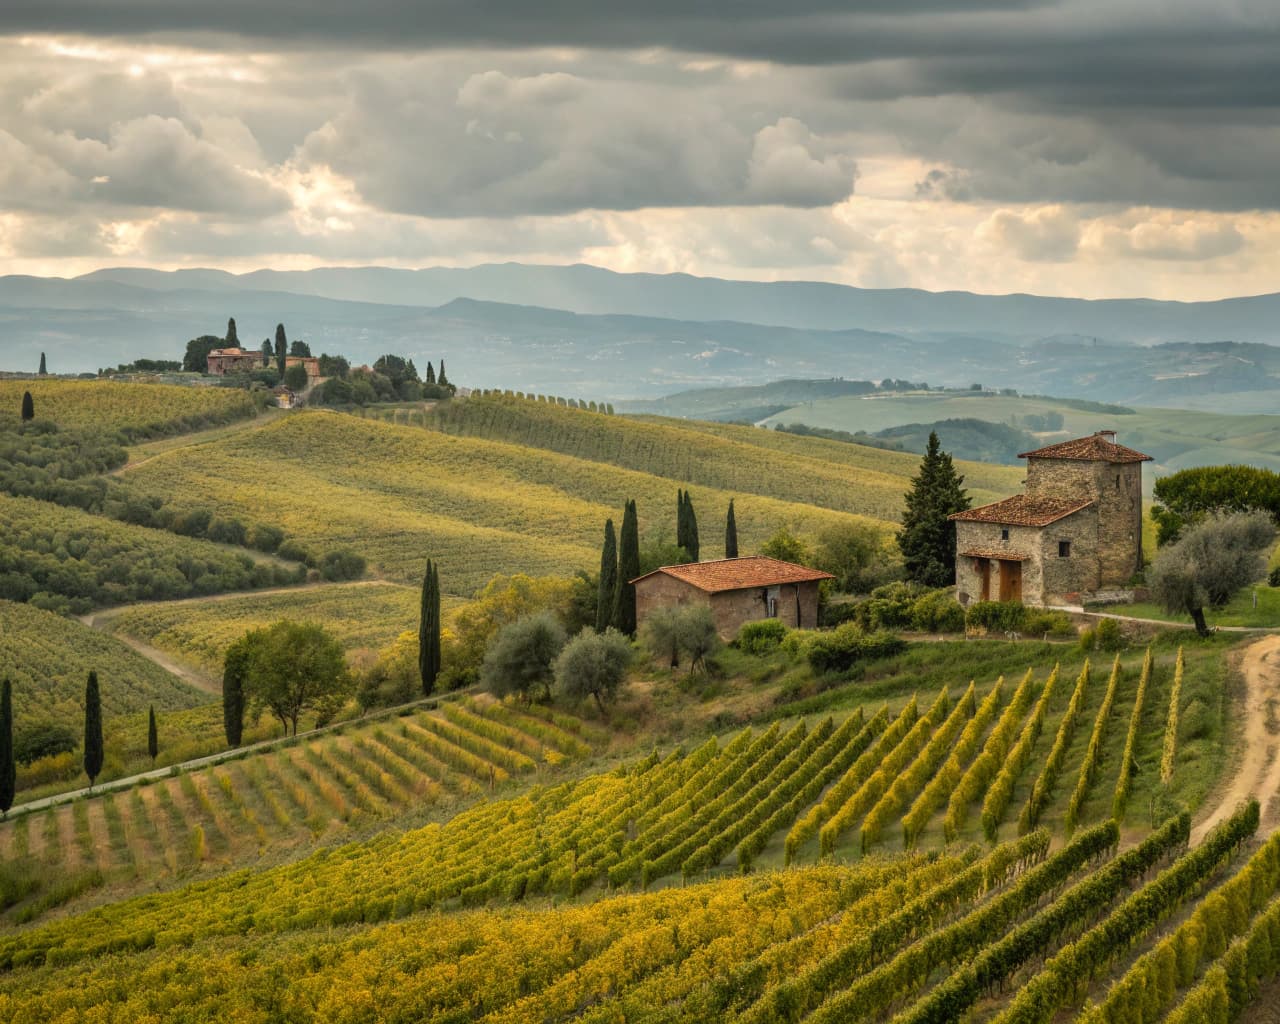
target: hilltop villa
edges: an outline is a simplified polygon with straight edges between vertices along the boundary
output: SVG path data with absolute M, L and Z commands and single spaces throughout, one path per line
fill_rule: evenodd
M 662 567 L 634 580 L 638 626 L 657 608 L 694 603 L 705 605 L 711 609 L 719 635 L 726 641 L 734 639 L 744 623 L 775 617 L 790 627 L 815 628 L 818 623 L 818 586 L 821 580 L 833 578 L 830 574 L 765 556 L 748 556 Z
M 1114 431 L 1100 431 L 1090 436 L 1019 454 L 1028 461 L 1023 494 L 950 516 L 956 523 L 956 597 L 963 604 L 981 600 L 1021 601 L 1029 605 L 1077 604 L 1098 591 L 1125 587 L 1142 566 L 1142 464 L 1152 457 L 1116 443 Z
M 247 350 L 237 347 L 230 348 L 216 349 L 209 352 L 207 358 L 207 371 L 209 375 L 222 376 L 233 373 L 250 372 L 260 369 L 266 364 L 261 350 Z

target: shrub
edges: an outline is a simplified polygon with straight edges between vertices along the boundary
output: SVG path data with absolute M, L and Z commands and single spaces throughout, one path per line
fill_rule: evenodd
M 48 721 L 42 721 L 25 728 L 15 736 L 13 748 L 14 759 L 17 764 L 28 765 L 40 759 L 74 751 L 78 748 L 78 739 L 76 733 L 68 726 Z
M 364 575 L 366 567 L 365 558 L 352 550 L 343 548 L 326 552 L 319 562 L 319 570 L 322 578 L 328 581 L 336 581 L 358 579 Z
M 1271 570 L 1268 576 L 1268 585 L 1274 588 L 1280 586 L 1280 567 L 1276 567 Z
M 788 632 L 787 628 L 779 619 L 767 619 L 759 621 L 747 623 L 742 626 L 736 640 L 737 646 L 746 653 L 760 655 L 768 653 L 780 647 Z
M 965 621 L 966 628 L 974 630 L 980 629 L 990 632 L 1019 632 L 1023 630 L 1026 620 L 1026 608 L 1019 602 L 979 601 L 969 606 L 966 612 Z
M 256 524 L 249 529 L 247 540 L 249 545 L 257 550 L 269 553 L 277 551 L 285 539 L 284 531 L 277 527 L 265 524 Z
M 1065 612 L 1046 610 L 1027 610 L 1022 631 L 1030 635 L 1041 636 L 1045 635 L 1061 638 L 1067 638 L 1075 635 L 1075 628 L 1069 615 Z
M 863 629 L 874 630 L 910 628 L 912 624 L 912 612 L 916 601 L 930 592 L 925 586 L 914 582 L 895 582 L 876 588 L 865 601 L 858 603 L 856 620 Z
M 846 624 L 833 631 L 815 635 L 808 645 L 806 655 L 812 669 L 819 673 L 846 671 L 857 663 L 896 655 L 905 649 L 906 644 L 901 638 L 884 631 L 867 634 L 853 624 Z
M 1189 741 L 1205 737 L 1211 734 L 1213 730 L 1213 717 L 1208 706 L 1198 698 L 1190 701 L 1181 713 L 1180 732 L 1181 741 Z
M 282 559 L 310 564 L 312 557 L 309 552 L 297 541 L 289 539 L 280 544 L 276 552 Z
M 1081 633 L 1080 642 L 1083 651 L 1093 651 L 1116 652 L 1123 648 L 1125 641 L 1118 622 L 1112 619 L 1101 619 L 1096 626 Z
M 934 591 L 921 596 L 911 605 L 910 618 L 912 627 L 920 631 L 943 633 L 964 631 L 966 623 L 965 611 L 948 588 Z
M 215 517 L 209 523 L 206 532 L 208 539 L 216 542 L 243 546 L 246 542 L 246 530 L 241 522 L 233 518 Z

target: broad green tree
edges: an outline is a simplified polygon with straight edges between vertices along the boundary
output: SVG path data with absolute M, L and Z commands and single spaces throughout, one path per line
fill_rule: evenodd
M 612 624 L 617 631 L 628 637 L 634 636 L 636 629 L 636 606 L 635 587 L 631 581 L 640 576 L 640 557 L 637 510 L 635 500 L 629 500 L 626 504 L 619 539 L 619 557 L 617 582 L 615 594 Z
M 606 704 L 614 701 L 625 678 L 632 656 L 632 647 L 627 638 L 613 628 L 599 635 L 589 629 L 585 629 L 567 643 L 555 663 L 555 677 L 558 688 L 570 700 L 594 699 L 603 713 Z
M 283 376 L 283 383 L 294 392 L 300 392 L 305 390 L 310 380 L 305 367 L 300 364 L 294 364 L 286 369 Z
M 83 762 L 91 789 L 103 766 L 104 756 L 101 699 L 97 671 L 91 670 L 88 675 L 85 698 L 85 723 L 83 747 Z
M 419 636 L 419 671 L 423 696 L 429 696 L 434 690 L 441 668 L 441 607 L 438 568 L 432 561 L 428 560 L 421 594 Z
M 12 806 L 16 790 L 16 770 L 13 729 L 12 686 L 9 678 L 5 677 L 0 685 L 0 818 L 7 817 L 7 812 Z
M 602 550 L 595 627 L 597 632 L 604 632 L 610 622 L 618 575 L 618 558 L 616 536 L 612 518 L 606 520 Z
M 897 542 L 903 555 L 905 572 L 908 579 L 933 587 L 951 586 L 955 580 L 955 523 L 948 518 L 951 514 L 969 509 L 971 501 L 962 486 L 963 478 L 955 470 L 951 456 L 941 450 L 937 433 L 931 431 L 925 456 L 906 496 L 906 505 Z
M 148 752 L 154 766 L 159 753 L 158 742 L 158 733 L 157 722 L 154 705 L 150 705 L 149 710 L 148 735 Z
M 215 349 L 224 347 L 224 340 L 211 334 L 192 339 L 187 343 L 182 366 L 183 371 L 203 374 L 207 372 L 207 361 L 209 353 Z
M 555 660 L 564 646 L 566 638 L 564 629 L 553 612 L 545 611 L 508 624 L 499 629 L 486 651 L 480 674 L 481 682 L 490 693 L 499 698 L 514 694 L 527 701 L 539 698 L 550 700 Z
M 352 693 L 354 681 L 347 667 L 344 650 L 340 642 L 319 625 L 282 620 L 271 626 L 248 633 L 247 669 L 245 677 L 245 690 L 251 712 L 267 711 L 280 721 L 286 732 L 296 736 L 299 718 L 306 712 L 316 713 L 318 727 L 330 721 Z
M 807 564 L 810 554 L 808 546 L 788 528 L 783 525 L 761 545 L 760 554 L 783 561 L 799 564 Z
M 312 352 L 307 342 L 300 340 L 294 340 L 290 343 L 289 352 L 289 356 L 307 358 L 312 356 Z
M 738 540 L 734 504 L 734 500 L 730 499 L 726 521 L 725 544 L 725 558 L 739 558 Z

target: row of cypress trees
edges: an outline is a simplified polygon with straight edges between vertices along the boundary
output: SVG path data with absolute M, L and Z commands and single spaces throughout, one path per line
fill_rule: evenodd
M 12 806 L 16 792 L 16 766 L 14 742 L 14 723 L 11 680 L 6 676 L 0 683 L 0 817 L 5 817 Z M 104 761 L 104 746 L 100 688 L 96 670 L 90 670 L 86 684 L 83 753 L 83 763 L 91 788 L 101 772 Z M 158 756 L 158 726 L 153 704 L 149 709 L 148 736 L 148 752 L 153 764 Z

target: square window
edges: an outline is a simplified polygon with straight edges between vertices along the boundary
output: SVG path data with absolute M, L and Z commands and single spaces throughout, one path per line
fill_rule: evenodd
M 1058 552 L 1059 557 L 1065 558 L 1070 556 L 1070 541 L 1059 541 Z
M 1009 530 L 1006 528 L 1001 530 L 1001 541 L 1009 541 Z

